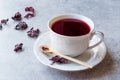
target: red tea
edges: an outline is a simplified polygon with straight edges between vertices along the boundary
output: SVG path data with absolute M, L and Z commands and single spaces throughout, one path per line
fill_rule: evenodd
M 57 33 L 62 35 L 69 36 L 79 36 L 84 35 L 90 32 L 90 28 L 88 24 L 81 20 L 80 20 L 69 18 L 65 19 L 62 19 L 55 22 L 52 26 L 52 30 Z

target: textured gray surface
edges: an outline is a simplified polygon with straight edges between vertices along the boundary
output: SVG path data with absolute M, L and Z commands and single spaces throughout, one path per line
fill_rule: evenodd
M 75 13 L 79 14 L 84 15 L 90 18 L 95 22 L 96 30 L 100 30 L 100 31 L 104 32 L 105 36 L 104 40 L 108 49 L 108 53 L 104 60 L 98 65 L 91 70 L 80 71 L 76 72 L 66 72 L 53 69 L 49 68 L 50 67 L 45 66 L 38 61 L 34 55 L 32 49 L 33 44 L 35 40 L 35 39 L 28 38 L 26 34 L 27 30 L 23 31 L 17 31 L 12 28 L 18 23 L 11 20 L 7 23 L 9 24 L 4 26 L 3 30 L 0 31 L 0 80 L 114 80 L 112 79 L 119 80 L 120 78 L 120 44 L 119 46 L 120 40 L 120 34 L 119 36 L 120 28 L 120 0 L 0 0 L 0 19 L 7 18 L 13 16 L 15 12 L 19 11 L 23 14 L 25 14 L 24 9 L 27 6 L 33 6 L 36 10 L 36 17 L 29 19 L 30 20 L 22 19 L 25 21 L 29 24 L 29 30 L 31 26 L 32 27 L 38 28 L 41 30 L 41 34 L 42 34 L 47 31 L 48 31 L 47 26 L 48 20 L 54 16 L 59 14 L 70 13 Z M 24 45 L 24 51 L 20 53 L 16 54 L 13 50 L 15 44 L 23 41 Z

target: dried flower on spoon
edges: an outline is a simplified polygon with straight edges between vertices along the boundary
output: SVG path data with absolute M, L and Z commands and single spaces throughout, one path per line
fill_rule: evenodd
M 46 47 L 42 47 L 40 48 L 44 51 L 48 50 L 50 49 Z

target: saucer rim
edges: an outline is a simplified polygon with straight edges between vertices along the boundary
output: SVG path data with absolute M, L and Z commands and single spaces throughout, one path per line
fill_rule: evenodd
M 35 56 L 39 61 L 41 63 L 54 69 L 65 71 L 80 71 L 85 70 L 90 68 L 84 67 L 84 69 L 67 69 L 69 70 L 65 69 L 62 69 L 58 67 L 54 67 L 54 65 L 49 65 L 51 64 L 43 63 L 46 61 L 41 61 L 40 56 L 39 58 L 38 54 L 36 50 L 36 47 L 35 47 L 39 41 L 42 36 L 43 38 L 43 35 L 48 34 L 49 34 L 49 31 L 46 32 L 39 36 L 35 42 L 34 41 L 33 49 Z M 101 60 L 99 60 L 95 65 L 94 63 L 93 68 L 101 62 L 103 62 L 101 61 L 105 58 L 107 50 L 106 46 L 104 42 L 103 40 L 98 46 L 101 45 L 103 45 L 105 49 L 104 48 L 104 53 L 101 53 L 105 55 L 103 56 L 102 56 Z M 44 56 L 44 57 L 48 59 L 48 58 Z M 41 51 L 40 53 L 42 53 Z

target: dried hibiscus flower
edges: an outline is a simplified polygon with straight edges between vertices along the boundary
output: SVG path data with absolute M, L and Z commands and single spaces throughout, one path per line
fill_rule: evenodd
M 33 26 L 30 30 L 30 31 L 27 32 L 28 36 L 31 37 L 37 37 L 39 35 L 40 31 L 41 30 L 37 29 L 33 30 Z
M 0 22 L 0 30 L 2 30 L 2 24 Z
M 15 13 L 14 17 L 11 18 L 16 21 L 21 21 L 22 17 L 20 12 L 16 12 L 18 13 Z
M 25 11 L 29 11 L 33 13 L 35 13 L 35 11 L 33 7 L 27 7 L 26 6 Z
M 1 23 L 8 24 L 6 23 L 10 20 L 8 19 L 3 19 L 2 18 Z
M 24 22 L 20 22 L 16 25 L 15 29 L 18 30 L 24 30 L 29 26 Z
M 52 64 L 56 63 L 54 62 L 61 63 L 67 63 L 69 61 L 67 59 L 57 56 L 55 56 L 50 59 L 51 60 L 53 61 Z
M 16 44 L 15 47 L 14 51 L 16 52 L 21 51 L 22 51 L 22 49 L 23 43 L 19 43 L 21 44 Z
M 28 11 L 32 13 L 28 13 L 23 17 L 26 18 L 30 18 L 35 16 L 35 9 L 32 7 L 27 7 L 26 6 L 25 11 Z
M 48 51 L 50 49 L 48 48 L 43 46 L 43 47 L 40 48 L 44 51 Z

